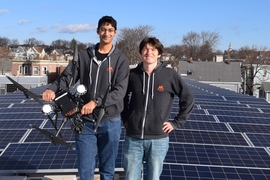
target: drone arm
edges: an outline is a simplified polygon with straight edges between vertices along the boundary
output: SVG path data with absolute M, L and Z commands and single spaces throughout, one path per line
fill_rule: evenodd
M 110 84 L 107 89 L 103 99 L 102 100 L 102 104 L 98 114 L 98 117 L 97 118 L 95 127 L 94 132 L 98 132 L 97 131 L 99 124 L 101 121 L 105 113 L 106 109 L 105 104 L 107 97 L 108 94 L 110 90 Z
M 60 126 L 55 135 L 56 137 L 60 134 L 61 136 L 60 132 L 65 124 L 68 120 L 68 118 L 66 117 L 64 117 L 62 122 Z
M 54 123 L 52 119 L 49 114 L 48 116 L 47 114 L 48 118 L 52 124 L 54 128 L 56 131 L 57 132 L 58 132 L 57 136 L 58 134 L 62 139 L 63 137 L 60 132 L 58 128 L 57 129 L 56 121 L 57 123 L 58 114 L 56 114 L 56 115 L 55 119 L 56 118 Z
M 77 41 L 75 41 L 74 49 L 74 53 L 72 63 L 73 63 L 72 70 L 72 75 L 73 75 L 71 79 L 69 84 L 69 88 L 75 84 L 76 80 L 75 81 L 76 73 L 76 68 L 78 68 L 78 54 Z

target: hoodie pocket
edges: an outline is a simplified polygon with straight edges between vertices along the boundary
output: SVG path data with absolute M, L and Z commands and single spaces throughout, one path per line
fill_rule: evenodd
M 127 123 L 127 131 L 134 133 L 140 133 L 142 130 L 143 118 L 143 114 L 144 110 L 142 109 L 137 109 L 133 111 L 129 117 Z
M 150 135 L 159 135 L 164 134 L 163 130 L 162 129 L 164 121 L 161 117 L 161 112 L 157 110 L 150 110 L 148 111 L 147 111 L 145 123 L 144 130 L 145 128 L 145 134 Z
M 129 117 L 127 130 L 130 132 L 135 133 L 141 133 L 144 128 L 144 133 L 150 135 L 157 135 L 164 134 L 163 129 L 162 131 L 163 123 L 164 122 L 162 119 L 159 111 L 155 110 L 151 110 L 147 111 L 146 117 L 144 122 L 144 110 L 142 109 L 137 109 L 133 111 L 130 117 Z

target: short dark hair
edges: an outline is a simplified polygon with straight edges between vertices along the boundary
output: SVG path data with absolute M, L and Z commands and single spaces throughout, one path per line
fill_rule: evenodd
M 149 44 L 157 49 L 160 56 L 163 52 L 163 48 L 164 48 L 160 41 L 158 41 L 160 40 L 154 37 L 147 37 L 145 38 L 141 41 L 141 42 L 139 46 L 139 53 L 141 54 L 143 49 L 147 43 L 148 44 Z
M 108 23 L 112 25 L 115 29 L 116 31 L 117 29 L 117 23 L 115 19 L 111 16 L 103 16 L 98 22 L 98 28 L 96 29 L 99 29 L 104 23 Z

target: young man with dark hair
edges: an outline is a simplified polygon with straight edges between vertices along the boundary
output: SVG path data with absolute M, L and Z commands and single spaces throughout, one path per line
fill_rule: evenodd
M 72 78 L 86 86 L 87 91 L 83 98 L 85 104 L 81 109 L 81 118 L 85 124 L 84 128 L 80 134 L 75 134 L 75 138 L 78 168 L 80 180 L 90 180 L 94 179 L 94 171 L 96 167 L 95 158 L 98 152 L 99 164 L 99 172 L 101 180 L 111 180 L 114 178 L 115 162 L 118 152 L 118 147 L 121 131 L 121 121 L 120 114 L 123 109 L 123 99 L 125 95 L 128 83 L 129 71 L 129 62 L 127 58 L 119 49 L 114 46 L 112 41 L 116 34 L 117 30 L 117 22 L 112 16 L 104 16 L 98 21 L 97 33 L 99 36 L 100 42 L 79 52 L 78 57 L 78 67 L 74 67 L 74 63 L 71 62 L 66 68 L 58 79 L 50 85 L 46 91 L 42 95 L 43 100 L 51 102 L 55 97 L 55 93 L 62 89 L 67 90 Z M 106 111 L 100 123 L 96 133 L 94 130 L 96 124 L 93 116 L 94 112 L 97 115 L 104 98 L 106 98 L 105 103 Z M 105 94 L 109 88 L 107 95 Z
M 141 180 L 142 161 L 146 160 L 147 176 L 147 180 L 158 180 L 162 172 L 164 160 L 169 147 L 169 140 L 168 135 L 172 130 L 180 128 L 187 120 L 193 108 L 194 102 L 194 98 L 192 94 L 185 83 L 177 72 L 170 68 L 167 68 L 166 65 L 158 60 L 163 52 L 163 46 L 157 38 L 153 37 L 147 37 L 140 42 L 139 51 L 141 55 L 142 62 L 135 68 L 130 71 L 128 90 L 124 100 L 124 110 L 122 113 L 123 122 L 126 129 L 126 136 L 124 144 L 124 168 L 126 175 L 126 180 Z M 168 122 L 173 102 L 175 96 L 179 96 L 179 112 L 172 121 Z

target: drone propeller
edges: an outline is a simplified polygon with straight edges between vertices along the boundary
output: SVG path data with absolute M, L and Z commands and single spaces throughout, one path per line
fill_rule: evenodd
M 98 113 L 98 116 L 96 121 L 96 125 L 94 131 L 95 132 L 97 132 L 98 127 L 101 121 L 103 116 L 104 116 L 106 109 L 105 104 L 107 97 L 108 94 L 110 89 L 110 86 L 108 86 L 108 87 L 105 94 L 103 99 L 102 100 L 102 104 Z
M 33 128 L 34 128 L 39 131 L 43 134 L 49 137 L 51 141 L 54 145 L 57 143 L 65 146 L 74 150 L 76 149 L 72 146 L 70 144 L 66 143 L 66 141 L 58 137 L 53 134 L 52 134 L 48 131 L 40 128 L 34 125 L 29 125 Z
M 32 98 L 40 104 L 43 105 L 43 102 L 39 99 L 37 95 L 30 91 L 20 84 L 8 76 L 6 74 L 6 76 L 19 90 L 23 92 L 26 97 L 27 98 L 31 97 Z

